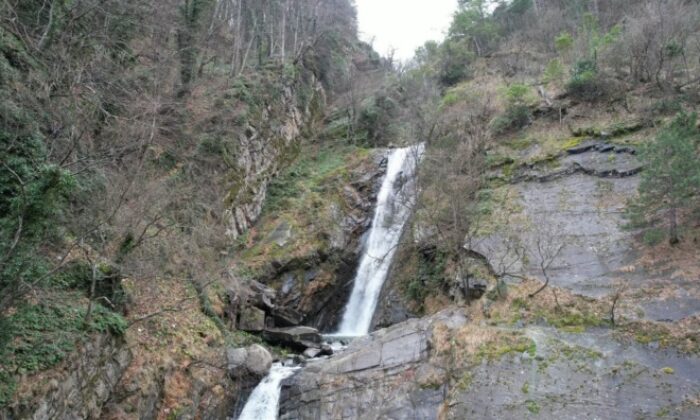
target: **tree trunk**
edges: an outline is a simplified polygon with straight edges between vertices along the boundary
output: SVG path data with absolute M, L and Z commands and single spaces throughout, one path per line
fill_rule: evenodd
M 669 211 L 669 240 L 671 245 L 677 245 L 680 241 L 678 233 L 677 213 L 677 209 L 673 206 Z
M 88 307 L 86 313 L 84 320 L 84 324 L 86 329 L 88 327 L 91 320 L 92 313 L 93 309 L 93 304 L 95 296 L 96 285 L 98 276 L 96 264 L 92 264 L 92 277 L 89 295 Z
M 282 62 L 284 62 L 286 57 L 286 43 L 287 21 L 287 17 L 289 8 L 288 0 L 283 3 L 282 8 L 281 38 L 280 42 L 281 56 Z
M 38 49 L 41 51 L 48 47 L 52 40 L 54 31 L 54 9 L 56 2 L 55 0 L 51 2 L 49 13 L 49 20 L 46 28 L 38 44 Z
M 234 41 L 233 56 L 231 62 L 231 74 L 234 75 L 239 67 L 239 64 L 242 60 L 243 36 L 242 29 L 242 10 L 243 0 L 237 0 L 236 21 L 235 37 Z

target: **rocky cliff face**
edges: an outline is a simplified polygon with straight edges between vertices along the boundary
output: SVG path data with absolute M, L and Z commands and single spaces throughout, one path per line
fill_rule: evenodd
M 328 359 L 313 362 L 284 384 L 281 406 L 281 419 L 329 419 L 352 418 L 413 419 L 458 419 L 471 418 L 494 419 L 553 418 L 571 419 L 652 417 L 661 412 L 673 413 L 677 418 L 691 419 L 697 412 L 692 399 L 700 390 L 698 359 L 680 357 L 675 353 L 611 339 L 610 335 L 602 331 L 573 334 L 546 327 L 502 328 L 475 323 L 461 309 L 450 309 L 430 317 L 406 321 L 353 342 L 347 350 Z
M 301 324 L 316 327 L 323 331 L 329 331 L 336 327 L 350 292 L 364 237 L 371 224 L 376 198 L 386 167 L 385 150 L 368 151 L 354 150 L 347 161 L 341 159 L 337 168 L 319 177 L 318 185 L 312 185 L 310 189 L 324 189 L 324 197 L 316 197 L 315 192 L 302 188 L 280 209 L 265 215 L 256 228 L 254 240 L 238 261 L 241 266 L 254 267 L 256 280 L 276 289 L 276 304 L 282 307 L 289 308 L 302 315 Z M 325 165 L 315 162 L 311 165 Z
M 63 369 L 48 373 L 41 383 L 33 388 L 33 394 L 37 397 L 31 405 L 14 407 L 10 408 L 9 418 L 29 418 L 40 420 L 78 418 L 100 418 L 103 405 L 107 402 L 132 359 L 131 352 L 122 339 L 100 334 L 82 345 L 78 352 L 63 363 Z
M 325 93 L 323 87 L 309 71 L 289 85 L 273 88 L 278 91 L 268 100 L 261 97 L 262 103 L 257 106 L 257 116 L 246 124 L 237 134 L 233 167 L 230 176 L 232 180 L 228 195 L 224 200 L 231 205 L 225 215 L 228 225 L 228 235 L 234 239 L 245 233 L 257 220 L 261 213 L 269 182 L 277 175 L 284 164 L 294 159 L 298 152 L 303 133 L 319 121 L 319 112 L 325 105 Z

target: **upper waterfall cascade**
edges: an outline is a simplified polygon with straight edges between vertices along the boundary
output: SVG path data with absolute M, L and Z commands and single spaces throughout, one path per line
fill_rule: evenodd
M 369 237 L 356 274 L 352 293 L 344 313 L 337 336 L 362 336 L 368 333 L 383 285 L 388 273 L 405 225 L 411 214 L 416 195 L 415 170 L 424 150 L 423 143 L 414 146 L 392 150 L 388 158 L 387 172 L 379 193 Z

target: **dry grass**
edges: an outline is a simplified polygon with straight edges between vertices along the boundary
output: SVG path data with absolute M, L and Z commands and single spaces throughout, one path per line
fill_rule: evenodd
M 119 405 L 137 407 L 146 399 L 156 396 L 161 401 L 157 415 L 157 419 L 165 419 L 181 408 L 193 404 L 192 398 L 203 383 L 212 388 L 221 387 L 226 383 L 224 370 L 215 367 L 224 365 L 225 339 L 212 321 L 200 311 L 197 295 L 193 288 L 184 286 L 185 282 L 175 279 L 157 278 L 145 284 L 127 280 L 125 285 L 132 302 L 129 318 L 132 322 L 159 311 L 166 310 L 158 315 L 136 323 L 127 331 L 126 339 L 133 355 L 133 361 L 121 379 L 119 386 L 128 391 L 133 390 Z M 138 412 L 130 413 L 121 412 L 106 412 L 106 418 L 117 419 L 138 419 Z M 198 365 L 196 369 L 190 368 L 194 364 Z

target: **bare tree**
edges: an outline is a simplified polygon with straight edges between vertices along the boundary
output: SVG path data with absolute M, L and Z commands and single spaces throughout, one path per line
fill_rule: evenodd
M 533 225 L 532 227 L 533 235 L 528 246 L 532 248 L 536 263 L 539 271 L 545 280 L 543 285 L 537 290 L 529 295 L 532 298 L 544 290 L 550 284 L 550 270 L 555 262 L 559 259 L 560 255 L 566 244 L 565 235 L 560 226 L 541 215 L 533 220 Z
M 442 112 L 440 120 L 429 131 L 433 134 L 428 142 L 423 164 L 419 172 L 420 196 L 417 213 L 418 226 L 423 233 L 419 239 L 424 243 L 428 243 L 445 254 L 455 269 L 455 279 L 466 296 L 470 287 L 466 266 L 468 250 L 478 230 L 481 216 L 478 207 L 477 194 L 484 184 L 484 175 L 486 168 L 485 153 L 491 138 L 487 127 L 492 111 L 489 103 L 477 102 L 465 102 Z

